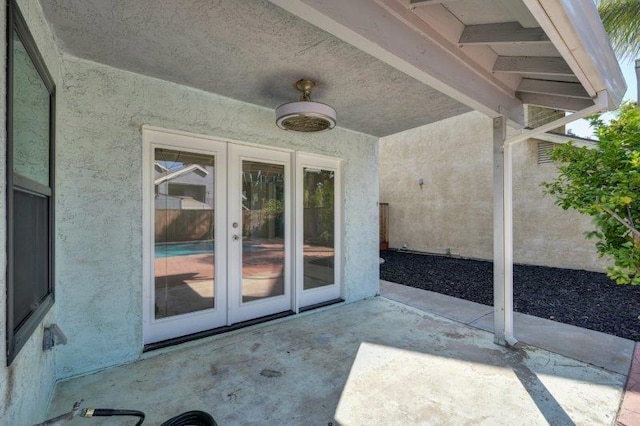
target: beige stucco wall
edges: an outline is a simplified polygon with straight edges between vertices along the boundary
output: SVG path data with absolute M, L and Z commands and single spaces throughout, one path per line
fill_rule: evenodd
M 389 238 L 391 248 L 400 248 L 405 243 L 408 249 L 432 253 L 444 253 L 450 248 L 452 255 L 491 260 L 493 243 L 492 120 L 477 112 L 470 113 L 380 139 L 380 201 L 389 203 Z M 520 263 L 601 271 L 604 264 L 597 256 L 594 243 L 585 239 L 583 234 L 592 228 L 590 219 L 571 211 L 565 211 L 554 205 L 554 199 L 543 194 L 540 184 L 553 178 L 557 172 L 555 164 L 537 164 L 537 141 L 531 140 L 514 147 L 514 261 Z M 417 184 L 420 177 L 425 180 L 422 188 Z

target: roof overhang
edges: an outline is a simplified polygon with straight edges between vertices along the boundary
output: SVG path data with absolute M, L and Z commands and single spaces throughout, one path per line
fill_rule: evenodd
M 513 127 L 524 126 L 523 103 L 570 111 L 581 111 L 594 105 L 597 94 L 606 94 L 611 110 L 619 104 L 625 90 L 625 83 L 592 0 L 347 0 L 221 0 L 214 2 L 136 0 L 125 2 L 117 0 L 39 0 L 61 53 L 217 94 L 270 109 L 295 99 L 297 93 L 290 85 L 301 78 L 311 78 L 319 84 L 315 100 L 330 105 L 338 111 L 338 126 L 380 137 L 428 124 L 475 109 L 491 117 L 506 116 Z
M 591 98 L 595 98 L 598 92 L 605 91 L 609 100 L 608 109 L 615 109 L 620 105 L 627 88 L 624 78 L 601 21 L 594 3 L 577 0 L 523 0 L 526 5 L 552 41 Z
M 588 139 L 568 134 L 563 134 L 551 132 L 546 132 L 535 137 L 534 139 L 554 144 L 559 145 L 570 143 L 574 146 L 579 147 L 585 147 L 589 149 L 595 149 L 598 145 L 598 140 Z
M 158 185 L 163 183 L 180 177 L 191 173 L 195 173 L 199 176 L 204 177 L 208 175 L 209 173 L 205 168 L 199 165 L 195 164 L 191 164 L 176 171 L 171 171 L 167 170 L 164 174 L 154 180 L 154 184 Z M 164 166 L 158 165 L 162 168 Z
M 524 125 L 523 103 L 570 111 L 581 110 L 595 105 L 598 92 L 607 92 L 609 110 L 618 106 L 626 89 L 625 82 L 593 2 L 576 0 L 487 0 L 473 3 L 467 0 L 307 0 L 270 0 L 275 4 L 466 105 L 491 117 L 506 116 L 511 124 L 520 127 Z M 481 2 L 489 9 L 503 9 L 494 19 L 482 21 L 473 16 L 473 10 Z

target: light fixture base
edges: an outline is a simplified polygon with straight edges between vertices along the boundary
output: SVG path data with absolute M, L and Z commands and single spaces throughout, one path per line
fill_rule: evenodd
M 336 124 L 336 111 L 331 106 L 321 103 L 311 101 L 311 93 L 317 84 L 312 80 L 306 79 L 302 79 L 294 83 L 294 87 L 302 93 L 301 101 L 288 103 L 279 106 L 276 110 L 276 123 L 281 129 L 298 132 L 312 133 L 325 131 L 334 128 Z
M 306 79 L 302 79 L 295 82 L 294 86 L 298 91 L 302 92 L 302 99 L 300 100 L 310 101 L 311 92 L 315 88 L 316 84 L 313 80 Z

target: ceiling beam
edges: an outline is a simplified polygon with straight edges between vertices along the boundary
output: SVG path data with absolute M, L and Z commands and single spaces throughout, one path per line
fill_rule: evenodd
M 521 81 L 517 89 L 518 92 L 522 92 L 549 95 L 557 95 L 576 98 L 587 99 L 592 99 L 581 84 L 577 83 L 539 80 L 524 78 Z
M 513 21 L 519 23 L 525 27 L 531 28 L 534 27 L 539 27 L 541 26 L 531 14 L 529 10 L 522 1 L 506 0 L 498 0 L 494 7 L 501 7 L 508 11 L 509 15 L 513 17 Z
M 500 56 L 496 61 L 493 68 L 494 72 L 516 73 L 521 74 L 529 73 L 534 74 L 548 75 L 573 76 L 574 74 L 572 70 L 562 58 L 556 57 L 546 57 L 506 56 Z
M 413 6 L 418 6 L 429 5 L 440 4 L 449 2 L 454 1 L 458 1 L 456 0 L 410 0 L 410 5 Z
M 507 116 L 513 125 L 520 127 L 525 123 L 522 103 L 515 96 L 515 91 L 503 83 L 489 71 L 470 59 L 456 43 L 448 40 L 419 17 L 395 0 L 269 0 L 277 5 L 416 79 L 466 105 L 491 117 Z
M 599 16 L 595 3 L 591 1 L 575 0 L 521 0 L 539 24 L 545 31 L 558 51 L 565 59 L 587 91 L 593 97 L 604 90 L 608 93 L 609 109 L 616 109 L 623 98 L 626 88 L 625 81 Z
M 549 42 L 549 39 L 541 28 L 524 28 L 517 22 L 506 23 L 471 25 L 466 26 L 460 38 L 459 43 L 461 45 L 492 44 L 517 44 L 532 43 Z
M 520 92 L 516 92 L 519 99 L 525 104 L 527 104 L 568 111 L 579 111 L 585 109 L 594 105 L 594 101 L 591 99 L 582 99 L 570 97 L 558 96 L 551 95 Z

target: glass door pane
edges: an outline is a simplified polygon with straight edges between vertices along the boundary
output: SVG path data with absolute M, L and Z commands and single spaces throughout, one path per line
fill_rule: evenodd
M 292 310 L 291 276 L 291 207 L 290 203 L 291 179 L 290 172 L 291 154 L 286 152 L 234 144 L 228 144 L 229 177 L 228 194 L 229 210 L 228 245 L 229 249 L 228 268 L 228 313 L 231 324 Z
M 342 295 L 342 253 L 341 249 L 342 235 L 342 216 L 341 201 L 343 197 L 341 188 L 341 159 L 302 153 L 298 153 L 296 170 L 297 192 L 296 208 L 297 212 L 296 235 L 296 248 L 297 252 L 296 277 L 298 307 L 303 308 L 318 304 L 340 299 Z
M 215 229 L 214 225 L 215 197 L 215 157 L 211 155 L 197 154 L 169 149 L 157 148 L 154 151 L 154 242 L 155 318 L 158 319 L 215 308 L 216 304 L 214 296 L 215 268 Z
M 242 303 L 283 295 L 285 291 L 285 171 L 284 165 L 272 164 L 262 162 L 242 160 L 242 194 L 241 198 L 242 224 Z
M 334 236 L 335 220 L 334 202 L 335 198 L 335 173 L 332 171 L 303 167 L 303 240 L 304 274 L 303 289 L 307 290 L 333 284 L 335 280 L 335 240 Z

